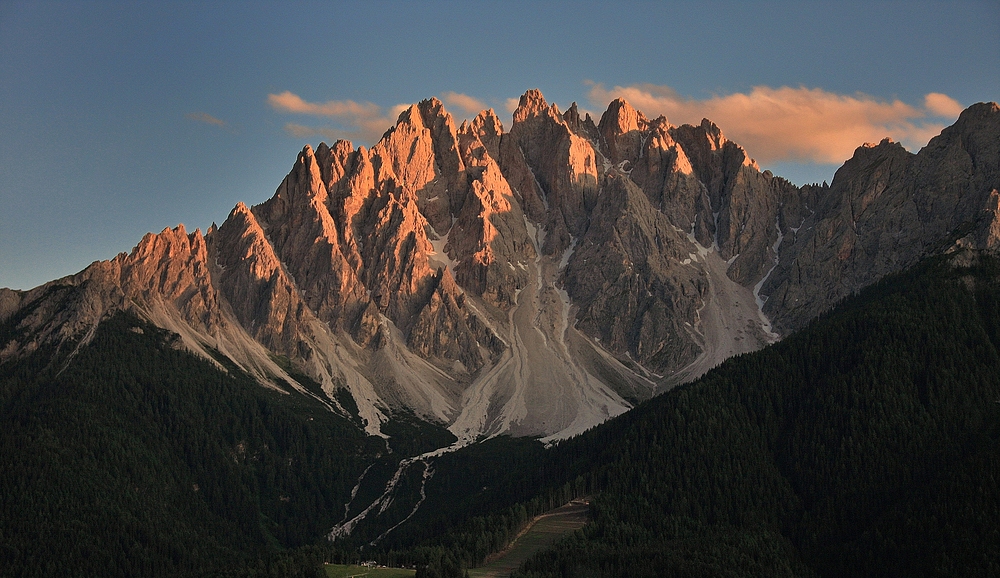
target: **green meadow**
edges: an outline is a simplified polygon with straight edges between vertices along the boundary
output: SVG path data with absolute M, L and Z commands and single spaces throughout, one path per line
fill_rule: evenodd
M 497 578 L 506 577 L 536 552 L 550 545 L 563 536 L 582 527 L 588 521 L 588 505 L 574 502 L 563 506 L 539 517 L 532 526 L 514 541 L 509 548 L 496 559 L 485 565 L 468 571 L 470 578 Z
M 347 565 L 325 564 L 326 577 L 331 578 L 412 578 L 415 574 L 415 570 L 394 568 L 371 568 L 363 566 L 353 565 Z

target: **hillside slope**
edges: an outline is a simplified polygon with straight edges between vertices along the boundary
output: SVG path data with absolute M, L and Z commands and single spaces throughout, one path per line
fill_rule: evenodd
M 336 415 L 314 399 L 300 394 L 260 388 L 252 378 L 231 367 L 229 374 L 177 347 L 180 338 L 123 312 L 104 321 L 87 344 L 74 351 L 39 351 L 19 362 L 0 365 L 0 575 L 41 576 L 80 574 L 95 576 L 176 576 L 237 569 L 286 549 L 314 543 L 341 515 L 357 476 L 387 448 L 381 439 L 364 436 L 358 425 Z M 9 334 L 16 320 L 0 325 L 0 334 Z
M 849 299 L 801 331 L 764 350 L 734 358 L 692 384 L 672 390 L 599 427 L 530 458 L 522 467 L 506 447 L 505 466 L 488 477 L 470 480 L 468 465 L 452 476 L 441 461 L 438 476 L 427 486 L 429 504 L 465 486 L 467 507 L 477 518 L 464 523 L 462 514 L 413 520 L 441 533 L 430 542 L 445 545 L 467 564 L 479 564 L 481 536 L 502 534 L 517 516 L 507 507 L 520 501 L 530 509 L 540 501 L 592 494 L 594 522 L 577 535 L 528 562 L 517 576 L 991 576 L 1000 571 L 1000 449 L 1000 259 L 961 250 L 923 262 L 904 274 L 892 276 Z M 418 539 L 420 528 L 400 528 L 400 535 Z M 458 465 L 468 460 L 461 451 L 448 458 Z M 548 487 L 535 501 L 526 499 Z M 493 460 L 480 454 L 483 465 Z

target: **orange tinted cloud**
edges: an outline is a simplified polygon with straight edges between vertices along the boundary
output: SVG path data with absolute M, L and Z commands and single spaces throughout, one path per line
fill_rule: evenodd
M 898 100 L 886 101 L 865 94 L 843 95 L 819 89 L 757 86 L 749 92 L 718 96 L 702 100 L 681 97 L 671 87 L 645 84 L 607 89 L 602 84 L 593 84 L 588 96 L 593 104 L 603 106 L 615 98 L 622 97 L 650 117 L 663 115 L 673 124 L 697 124 L 705 117 L 716 123 L 728 138 L 744 146 L 753 157 L 764 163 L 787 161 L 839 163 L 851 157 L 855 148 L 866 142 L 878 142 L 887 135 L 913 151 L 924 145 L 945 126 L 941 119 L 953 120 L 962 109 L 960 104 L 944 94 L 932 93 L 926 96 L 923 106 L 914 106 Z
M 940 93 L 930 93 L 925 96 L 925 108 L 936 115 L 944 117 L 956 117 L 961 113 L 963 109 L 962 105 L 952 98 Z
M 468 116 L 473 116 L 484 110 L 488 107 L 480 100 L 465 94 L 448 91 L 441 94 L 441 100 L 446 106 L 458 109 Z
M 334 117 L 358 117 L 365 118 L 377 116 L 381 113 L 381 107 L 370 102 L 358 103 L 351 100 L 335 101 L 331 100 L 324 103 L 315 103 L 307 102 L 297 95 L 288 91 L 277 94 L 268 94 L 268 103 L 277 110 L 285 112 Z
M 185 113 L 185 117 L 191 120 L 221 127 L 227 126 L 226 125 L 225 121 L 212 116 L 204 112 Z
M 359 103 L 351 100 L 336 101 L 332 100 L 321 103 L 308 102 L 290 91 L 286 91 L 279 94 L 268 94 L 268 103 L 279 112 L 325 117 L 335 120 L 341 126 L 333 127 L 320 127 L 289 123 L 284 128 L 287 133 L 298 138 L 306 138 L 317 136 L 330 140 L 344 139 L 361 142 L 369 145 L 377 141 L 388 128 L 395 124 L 399 114 L 409 106 L 404 104 L 397 105 L 386 110 L 376 104 L 368 102 Z

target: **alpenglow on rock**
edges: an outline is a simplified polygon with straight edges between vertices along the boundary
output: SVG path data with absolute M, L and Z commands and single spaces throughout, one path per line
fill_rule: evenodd
M 284 381 L 343 413 L 337 390 L 349 391 L 368 432 L 377 436 L 386 418 L 401 409 L 447 425 L 464 443 L 499 433 L 560 439 L 582 431 L 665 389 L 698 376 L 729 356 L 754 350 L 799 327 L 852 291 L 954 244 L 992 250 L 1000 240 L 1000 109 L 995 103 L 974 105 L 916 155 L 891 142 L 861 146 L 831 183 L 798 187 L 764 170 L 713 122 L 673 127 L 664 117 L 650 119 L 620 98 L 612 102 L 597 124 L 573 105 L 564 113 L 535 89 L 522 95 L 508 131 L 492 109 L 458 125 L 437 98 L 408 107 L 370 150 L 345 141 L 304 147 L 271 198 L 253 208 L 239 203 L 220 227 L 189 233 L 181 226 L 145 236 L 131 253 L 95 263 L 80 273 L 25 292 L 0 289 L 0 320 L 17 328 L 0 347 L 0 364 L 49 344 L 85 344 L 100 320 L 124 308 L 180 335 L 183 345 L 213 361 L 220 353 L 268 386 Z M 322 385 L 323 394 L 300 386 L 286 369 L 289 365 Z

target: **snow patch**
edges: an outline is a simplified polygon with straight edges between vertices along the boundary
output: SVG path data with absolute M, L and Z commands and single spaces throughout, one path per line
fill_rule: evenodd
M 696 248 L 697 256 L 704 257 L 710 253 L 717 251 L 717 244 L 713 244 L 713 246 L 706 248 L 697 241 L 692 230 L 691 232 L 684 232 L 688 239 Z M 694 253 L 692 253 L 691 258 L 696 258 Z M 684 231 L 678 229 L 679 233 Z
M 558 272 L 565 269 L 574 251 L 577 244 L 577 238 L 571 235 L 571 241 L 569 247 L 564 251 L 562 256 L 557 267 Z
M 431 225 L 430 228 L 437 240 L 429 240 L 434 251 L 428 254 L 428 260 L 434 267 L 445 267 L 454 275 L 458 262 L 450 258 L 445 250 L 450 238 L 451 228 L 443 238 Z

